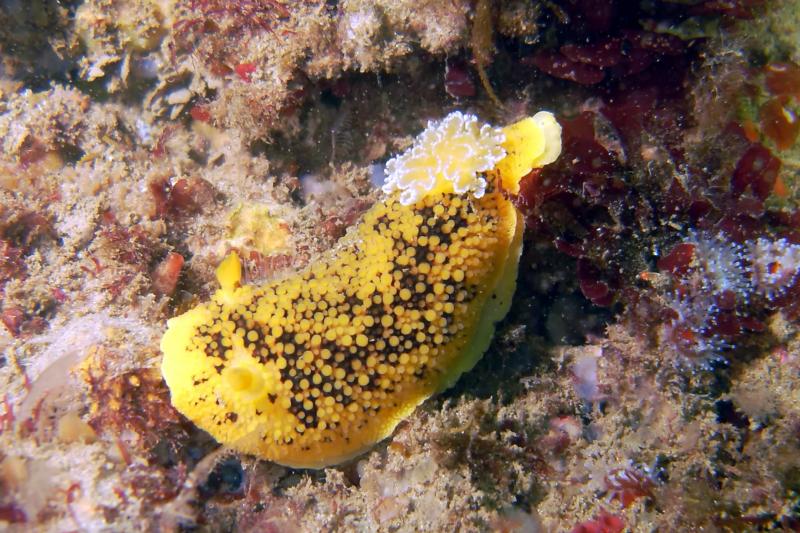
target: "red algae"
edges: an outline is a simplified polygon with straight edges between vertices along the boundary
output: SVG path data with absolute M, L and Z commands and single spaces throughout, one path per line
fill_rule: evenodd
M 184 261 L 184 257 L 175 252 L 170 252 L 156 267 L 153 273 L 153 290 L 158 295 L 172 295 L 175 291 Z
M 781 165 L 781 161 L 771 153 L 769 149 L 760 144 L 753 144 L 741 157 L 737 163 L 731 181 L 731 185 L 734 196 L 739 196 L 749 189 L 756 198 L 763 201 L 772 193 Z
M 444 85 L 446 93 L 456 98 L 466 98 L 475 96 L 477 91 L 475 83 L 465 65 L 459 62 L 451 61 L 446 63 L 445 68 Z
M 576 525 L 571 531 L 573 533 L 621 533 L 625 528 L 625 522 L 618 516 L 609 513 L 603 510 L 593 519 Z
M 691 243 L 680 243 L 672 248 L 668 254 L 660 258 L 657 263 L 657 268 L 661 271 L 666 271 L 675 274 L 684 275 L 688 272 L 693 260 L 695 256 L 695 244 Z
M 775 96 L 789 96 L 794 98 L 800 100 L 800 66 L 793 63 L 779 62 L 771 63 L 765 67 L 765 80 L 768 90 Z
M 614 296 L 609 284 L 602 280 L 602 273 L 585 258 L 580 258 L 577 263 L 577 276 L 580 286 L 581 291 L 586 298 L 596 305 L 603 306 L 607 306 L 611 304 Z
M 690 9 L 690 13 L 697 15 L 719 14 L 737 19 L 748 20 L 754 18 L 756 9 L 766 3 L 765 0 L 709 0 L 695 5 Z
M 624 59 L 623 48 L 623 40 L 620 38 L 611 38 L 585 45 L 568 44 L 561 47 L 560 51 L 565 57 L 574 62 L 586 63 L 601 68 L 610 67 L 618 64 Z
M 532 65 L 551 76 L 585 85 L 596 85 L 607 79 L 615 80 L 628 78 L 646 71 L 653 63 L 662 61 L 668 57 L 681 57 L 687 54 L 687 43 L 675 36 L 636 29 L 623 29 L 597 40 L 588 37 L 587 44 L 568 43 L 561 46 L 558 51 L 552 50 L 543 50 L 532 56 L 523 58 L 523 63 Z
M 569 59 L 566 55 L 556 52 L 542 52 L 530 58 L 529 63 L 546 73 L 554 77 L 571 81 L 584 85 L 593 85 L 599 83 L 604 79 L 605 75 L 602 69 L 596 67 L 590 64 Z
M 640 498 L 649 497 L 653 498 L 653 491 L 655 484 L 649 476 L 640 470 L 632 468 L 617 469 L 607 474 L 604 480 L 605 487 L 608 492 L 611 499 L 619 501 L 623 508 L 627 508 Z
M 177 25 L 176 30 L 179 34 L 214 20 L 219 21 L 218 26 L 227 22 L 229 26 L 225 31 L 232 33 L 236 32 L 261 30 L 268 31 L 272 29 L 277 18 L 287 17 L 289 14 L 284 4 L 276 0 L 238 0 L 229 2 L 218 0 L 189 0 L 189 8 L 198 14 L 198 18 L 188 18 L 182 21 Z
M 240 63 L 234 66 L 234 71 L 239 78 L 243 81 L 247 83 L 251 82 L 251 76 L 256 70 L 256 65 L 252 63 Z
M 6 504 L 4 505 L 0 505 L 0 520 L 13 524 L 28 523 L 28 517 L 22 508 L 14 504 Z
M 197 213 L 213 204 L 215 192 L 212 185 L 207 181 L 201 178 L 181 178 L 172 183 L 168 177 L 162 177 L 151 180 L 148 187 L 153 199 L 153 218 L 170 218 L 183 217 Z
M 800 121 L 789 106 L 790 100 L 788 96 L 781 96 L 771 99 L 762 105 L 759 111 L 759 117 L 762 128 L 764 134 L 774 142 L 778 150 L 787 150 L 793 146 L 800 132 Z
M 24 273 L 25 269 L 23 258 L 24 251 L 21 247 L 15 246 L 8 240 L 0 240 L 0 290 L 6 282 L 12 279 L 20 276 Z
M 244 277 L 248 283 L 255 283 L 272 278 L 300 262 L 302 262 L 302 258 L 298 258 L 289 254 L 280 254 L 264 255 L 252 249 L 243 261 Z
M 196 104 L 191 107 L 189 111 L 190 116 L 195 120 L 202 122 L 209 123 L 211 120 L 211 115 L 209 111 L 206 107 L 202 105 Z

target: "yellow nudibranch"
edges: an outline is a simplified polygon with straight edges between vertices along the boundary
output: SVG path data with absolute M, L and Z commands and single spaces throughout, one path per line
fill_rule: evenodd
M 287 278 L 258 286 L 241 285 L 241 263 L 235 252 L 221 262 L 216 275 L 221 286 L 210 300 L 169 321 L 161 343 L 162 371 L 176 408 L 220 442 L 234 449 L 293 467 L 319 468 L 352 458 L 391 434 L 397 424 L 427 398 L 453 384 L 462 373 L 472 368 L 488 347 L 496 324 L 507 313 L 515 286 L 524 222 L 509 196 L 519 192 L 519 180 L 531 170 L 554 161 L 561 151 L 561 128 L 551 113 L 542 112 L 502 129 L 478 124 L 476 117 L 455 112 L 438 122 L 431 122 L 407 152 L 389 161 L 383 199 L 372 207 L 336 247 L 308 267 Z

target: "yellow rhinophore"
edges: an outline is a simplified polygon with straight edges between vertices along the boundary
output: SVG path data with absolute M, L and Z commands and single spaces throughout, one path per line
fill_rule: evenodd
M 241 261 L 231 253 L 216 270 L 220 286 L 210 301 L 170 320 L 161 343 L 163 374 L 170 389 L 174 406 L 201 428 L 229 447 L 289 466 L 319 468 L 353 458 L 392 433 L 397 424 L 427 398 L 453 384 L 462 373 L 473 367 L 490 343 L 495 324 L 507 313 L 515 286 L 524 222 L 508 195 L 518 192 L 520 179 L 533 168 L 552 162 L 561 151 L 560 127 L 551 114 L 544 111 L 503 129 L 478 124 L 476 117 L 456 112 L 438 122 L 430 123 L 409 151 L 387 163 L 386 195 L 332 251 L 289 278 L 259 286 L 241 285 Z

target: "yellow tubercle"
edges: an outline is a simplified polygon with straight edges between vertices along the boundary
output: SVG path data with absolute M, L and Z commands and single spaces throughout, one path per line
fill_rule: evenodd
M 209 301 L 170 321 L 161 343 L 163 358 L 162 369 L 176 408 L 219 441 L 235 449 L 290 466 L 316 468 L 340 462 L 365 451 L 385 437 L 425 399 L 454 383 L 462 373 L 470 369 L 489 346 L 495 324 L 507 313 L 514 290 L 524 222 L 508 196 L 531 167 L 553 157 L 555 140 L 546 120 L 526 120 L 499 131 L 460 115 L 431 125 L 411 151 L 396 159 L 386 197 L 370 209 L 336 248 L 293 276 L 261 286 L 241 286 L 241 262 L 236 254 L 229 255 L 216 270 L 221 289 Z

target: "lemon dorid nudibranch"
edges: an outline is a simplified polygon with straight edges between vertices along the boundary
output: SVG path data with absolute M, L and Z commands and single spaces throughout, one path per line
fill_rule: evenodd
M 464 371 L 470 370 L 488 347 L 496 324 L 507 313 L 515 286 L 524 222 L 509 196 L 518 193 L 520 179 L 532 170 L 554 161 L 561 151 L 561 128 L 550 112 L 540 112 L 503 129 L 479 124 L 475 116 L 454 112 L 440 121 L 430 123 L 408 151 L 388 162 L 383 199 L 373 206 L 335 248 L 304 269 L 287 278 L 260 286 L 242 285 L 242 265 L 235 252 L 222 261 L 216 273 L 220 286 L 210 300 L 170 320 L 161 342 L 163 372 L 174 406 L 194 423 L 231 448 L 292 467 L 319 468 L 352 458 L 391 434 L 397 424 L 427 398 L 453 384 Z

